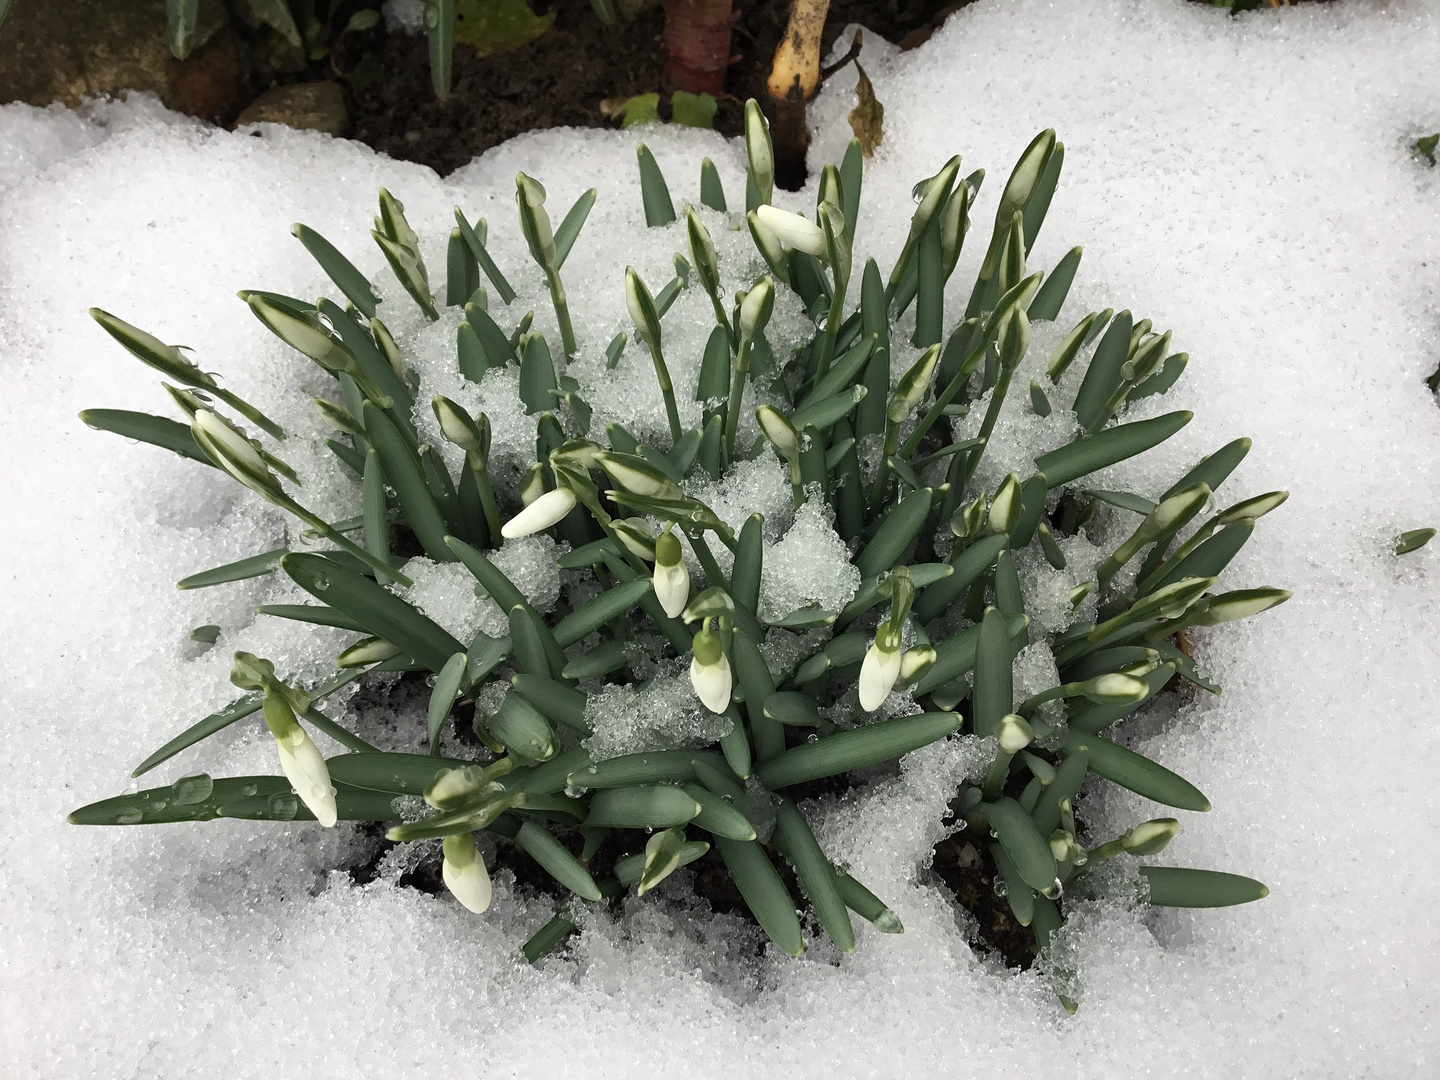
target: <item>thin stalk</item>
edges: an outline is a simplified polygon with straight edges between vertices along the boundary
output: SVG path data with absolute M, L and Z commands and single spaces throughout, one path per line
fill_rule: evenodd
M 721 570 L 706 542 L 702 532 L 692 537 L 687 537 L 711 584 L 720 586 L 729 591 L 730 583 Z
M 952 402 L 969 378 L 983 357 L 988 341 L 983 343 L 967 357 L 960 369 L 922 417 L 914 431 L 899 452 L 901 459 L 908 459 L 917 450 L 922 439 L 940 418 L 945 408 Z
M 472 474 L 475 479 L 492 548 L 497 549 L 503 545 L 502 527 L 492 486 L 488 473 L 488 468 L 472 468 Z
M 678 409 L 668 368 L 659 347 L 651 343 L 649 347 L 658 382 L 661 389 L 666 409 L 672 443 L 678 443 L 682 437 L 682 431 L 678 414 Z
M 711 300 L 717 323 L 725 332 L 731 353 L 735 354 L 738 348 L 738 344 L 734 329 L 717 294 L 708 294 Z
M 573 358 L 577 349 L 565 291 L 560 280 L 558 269 L 549 269 L 547 273 L 549 287 L 561 334 L 563 349 L 567 362 Z
M 726 408 L 724 435 L 725 454 L 727 462 L 734 460 L 734 449 L 740 411 L 746 377 L 750 366 L 751 340 L 742 336 L 736 356 L 729 397 Z
M 988 801 L 993 801 L 1001 795 L 1004 783 L 1015 755 L 1001 750 L 987 774 L 982 790 L 983 798 Z
M 890 472 L 887 467 L 887 459 L 896 454 L 899 440 L 899 425 L 887 417 L 883 449 L 869 501 L 870 509 L 877 509 L 881 506 L 889 486 Z
M 407 587 L 413 585 L 413 581 L 395 568 L 346 538 L 321 519 L 302 510 L 295 515 L 309 523 L 320 536 L 332 542 L 376 571 Z

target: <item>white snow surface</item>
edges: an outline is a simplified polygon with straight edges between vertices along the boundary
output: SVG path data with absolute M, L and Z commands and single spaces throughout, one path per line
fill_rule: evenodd
M 1188 700 L 1166 724 L 1139 722 L 1134 744 L 1191 779 L 1212 799 L 1159 861 L 1244 872 L 1268 883 L 1270 897 L 1242 908 L 1192 912 L 1097 905 L 1072 912 L 1068 939 L 1085 983 L 1080 1013 L 1064 1016 L 1042 975 L 1009 971 L 972 951 L 959 910 L 925 870 L 948 800 L 985 751 L 962 739 L 918 752 L 841 804 L 812 807 L 821 841 L 902 916 L 903 936 L 881 936 L 857 919 L 859 950 L 843 958 L 817 938 L 803 960 L 754 952 L 755 934 L 732 916 L 694 918 L 681 875 L 654 896 L 590 916 L 565 955 L 527 967 L 517 949 L 553 910 L 499 874 L 487 916 L 383 879 L 357 888 L 342 871 L 347 831 L 238 821 L 127 829 L 76 829 L 63 819 L 78 804 L 192 773 L 275 772 L 273 742 L 260 724 L 241 723 L 134 782 L 132 764 L 230 696 L 227 656 L 245 647 L 300 679 L 320 679 L 353 636 L 254 616 L 255 604 L 302 599 L 274 577 L 189 593 L 173 589 L 181 575 L 276 546 L 286 521 L 213 470 L 85 428 L 75 414 L 87 406 L 171 411 L 158 385 L 84 314 L 94 304 L 179 344 L 294 431 L 283 451 L 304 477 L 329 468 L 320 425 L 295 386 L 321 393 L 326 377 L 266 334 L 233 293 L 254 286 L 307 297 L 333 291 L 288 229 L 297 220 L 319 229 L 407 309 L 367 234 L 379 185 L 402 197 L 438 281 L 453 203 L 490 220 L 492 248 L 549 334 L 554 322 L 513 220 L 516 170 L 542 178 L 556 219 L 587 186 L 600 197 L 564 275 L 588 363 L 625 322 L 621 272 L 628 261 L 658 290 L 684 237 L 676 228 L 643 235 L 633 144 L 647 140 L 679 197 L 693 197 L 700 156 L 714 157 L 733 202 L 741 197 L 742 146 L 694 130 L 552 131 L 516 138 L 446 179 L 347 142 L 262 125 L 260 137 L 205 129 L 142 98 L 70 112 L 0 107 L 0 470 L 7 498 L 3 544 L 3 855 L 0 859 L 0 1074 L 16 1077 L 566 1077 L 1435 1077 L 1440 1067 L 1432 988 L 1440 940 L 1436 906 L 1440 544 L 1398 560 L 1387 548 L 1394 533 L 1440 520 L 1440 410 L 1421 380 L 1440 362 L 1440 172 L 1417 165 L 1406 146 L 1440 122 L 1440 17 L 1421 0 L 1312 5 L 1240 16 L 1178 0 L 984 1 L 960 11 L 922 49 L 902 54 L 870 36 L 864 62 L 886 111 L 885 143 L 867 167 L 858 245 L 888 269 L 907 227 L 911 185 L 956 152 L 989 173 L 947 304 L 952 322 L 974 275 L 1004 177 L 1036 130 L 1053 125 L 1068 149 L 1064 177 L 1030 262 L 1047 268 L 1076 243 L 1086 254 L 1061 322 L 1109 305 L 1154 319 L 1193 360 L 1178 388 L 1133 415 L 1192 407 L 1196 419 L 1163 448 L 1107 474 L 1104 485 L 1155 496 L 1200 456 L 1243 434 L 1255 448 L 1221 493 L 1222 503 L 1280 487 L 1293 492 L 1226 572 L 1227 587 L 1285 586 L 1296 598 L 1273 613 L 1198 635 L 1203 663 L 1225 694 Z M 812 168 L 843 153 L 854 77 L 840 74 L 813 105 Z M 1102 830 L 1169 812 L 1107 788 L 1089 811 Z M 614 380 L 648 402 L 654 398 L 648 358 L 631 346 Z M 354 487 L 315 485 L 318 513 L 355 513 Z M 687 293 L 665 321 L 670 325 L 709 319 L 704 297 Z M 425 707 L 420 699 L 388 744 L 415 749 Z M 220 624 L 220 644 L 202 652 L 189 628 Z M 395 314 L 391 327 L 414 338 L 420 322 Z M 781 205 L 813 207 L 813 186 Z

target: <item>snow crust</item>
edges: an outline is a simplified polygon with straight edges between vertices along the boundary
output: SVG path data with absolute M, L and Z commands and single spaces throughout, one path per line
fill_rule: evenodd
M 87 406 L 170 411 L 154 375 L 133 362 L 83 314 L 92 303 L 179 344 L 295 432 L 284 447 L 320 514 L 355 513 L 355 488 L 332 482 L 323 426 L 294 386 L 321 393 L 327 380 L 264 331 L 232 293 L 255 286 L 308 297 L 333 291 L 288 229 L 297 220 L 319 229 L 380 284 L 417 364 L 453 357 L 452 339 L 421 327 L 366 233 L 379 185 L 401 197 L 438 279 L 454 203 L 490 220 L 492 250 L 553 342 L 553 318 L 514 221 L 513 176 L 520 168 L 546 183 L 555 220 L 590 185 L 600 197 L 564 273 L 583 353 L 576 375 L 601 385 L 604 343 L 625 324 L 622 271 L 627 262 L 658 292 L 684 239 L 678 227 L 644 233 L 632 145 L 644 137 L 680 198 L 696 198 L 699 157 L 713 157 L 733 202 L 742 198 L 743 147 L 693 130 L 540 132 L 500 146 L 446 180 L 344 141 L 262 125 L 260 137 L 207 130 L 142 98 L 71 112 L 0 107 L 0 472 L 9 504 L 0 538 L 3 590 L 1 934 L 0 1073 L 9 1076 L 373 1076 L 804 1077 L 1434 1076 L 1440 1054 L 1430 990 L 1440 946 L 1436 902 L 1440 551 L 1389 555 L 1392 535 L 1440 519 L 1440 411 L 1421 381 L 1440 360 L 1440 172 L 1419 167 L 1406 147 L 1438 122 L 1440 23 L 1431 4 L 1346 2 L 1230 16 L 1178 0 L 1081 4 L 986 0 L 960 11 L 921 49 L 902 55 L 871 35 L 863 61 L 886 111 L 885 145 L 867 167 L 856 267 L 868 251 L 888 270 L 906 230 L 912 184 L 957 151 L 989 173 L 948 302 L 952 321 L 973 278 L 1004 176 L 1036 130 L 1054 125 L 1067 149 L 1065 175 L 1030 262 L 1047 268 L 1076 243 L 1086 254 L 1060 324 L 1111 305 L 1154 319 L 1193 360 L 1174 392 L 1136 405 L 1132 418 L 1192 407 L 1196 419 L 1162 448 L 1094 480 L 1154 498 L 1200 456 L 1243 434 L 1255 448 L 1221 493 L 1222 503 L 1281 487 L 1293 492 L 1226 572 L 1228 587 L 1285 586 L 1296 598 L 1267 616 L 1197 635 L 1204 666 L 1225 690 L 1128 725 L 1134 745 L 1195 781 L 1216 808 L 1186 816 L 1166 860 L 1263 878 L 1272 895 L 1247 907 L 1194 913 L 1106 905 L 1071 912 L 1069 943 L 1085 986 L 1079 1015 L 1064 1017 L 1043 977 L 1009 971 L 971 951 L 965 919 L 924 866 L 958 782 L 986 766 L 986 748 L 964 739 L 921 750 L 847 799 L 815 807 L 819 839 L 901 915 L 902 937 L 858 925 L 859 950 L 842 958 L 817 939 L 803 960 L 755 952 L 756 933 L 732 916 L 692 918 L 682 872 L 653 896 L 588 916 L 566 955 L 528 968 L 517 949 L 553 910 L 499 873 L 487 916 L 395 884 L 400 865 L 363 888 L 334 871 L 354 842 L 345 830 L 243 822 L 111 830 L 67 827 L 66 811 L 125 789 L 127 769 L 186 725 L 229 700 L 228 655 L 243 647 L 301 679 L 319 680 L 352 635 L 254 615 L 255 605 L 303 599 L 283 578 L 177 593 L 178 577 L 279 545 L 287 521 L 214 471 L 84 428 L 74 415 Z M 843 603 L 841 583 L 817 580 L 801 558 L 825 523 L 787 518 L 784 475 L 760 468 L 714 507 L 735 526 L 760 508 L 778 573 L 764 584 L 769 604 Z M 260 724 L 238 724 L 132 786 L 196 773 L 274 772 L 273 742 Z M 646 355 L 629 348 L 596 411 L 623 416 L 636 386 L 647 412 L 626 419 L 638 436 L 664 427 Z M 813 106 L 812 168 L 843 153 L 853 76 L 836 77 Z M 425 607 L 458 634 L 499 614 L 460 604 L 439 567 L 416 580 Z M 1102 830 L 1165 812 L 1107 787 L 1086 811 Z M 701 333 L 709 303 L 691 289 L 665 318 L 667 341 Z M 541 551 L 516 554 L 536 603 L 552 603 L 559 587 Z M 415 748 L 424 700 L 388 719 L 390 747 Z M 505 417 L 495 399 L 496 442 L 520 455 L 534 428 Z M 699 351 L 676 344 L 675 385 L 692 385 Z M 799 312 L 776 308 L 774 345 L 801 330 Z M 220 625 L 215 649 L 189 640 L 190 627 Z M 713 230 L 723 261 L 748 249 Z M 1056 620 L 1071 581 L 1051 581 Z M 779 204 L 813 207 L 813 187 Z

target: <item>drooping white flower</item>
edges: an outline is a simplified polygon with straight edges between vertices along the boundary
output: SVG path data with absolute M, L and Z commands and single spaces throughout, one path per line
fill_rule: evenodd
M 503 538 L 515 539 L 547 529 L 564 519 L 578 501 L 574 492 L 568 488 L 560 487 L 541 495 L 503 525 L 501 531 Z
M 280 491 L 280 484 L 258 451 L 242 433 L 222 417 L 208 409 L 198 409 L 192 422 L 191 431 L 196 442 L 216 464 L 241 483 L 263 495 L 270 495 Z
M 300 799 L 323 827 L 333 827 L 338 819 L 335 796 L 324 757 L 298 722 L 288 703 L 278 694 L 267 692 L 263 704 L 263 714 L 275 738 L 282 770 Z
M 490 905 L 492 897 L 491 881 L 484 863 L 477 850 L 471 832 L 445 837 L 443 845 L 442 877 L 447 887 L 462 905 L 472 912 L 478 914 L 485 912 Z
M 858 686 L 860 706 L 867 711 L 873 711 L 883 703 L 899 677 L 902 665 L 902 653 L 896 641 L 893 648 L 883 647 L 881 639 L 886 634 L 883 626 L 866 654 L 862 663 Z M 886 640 L 885 645 L 892 644 Z
M 682 556 L 681 545 L 668 524 L 655 541 L 655 566 L 652 580 L 655 593 L 667 615 L 672 618 L 678 617 L 684 609 L 689 599 L 690 578 Z
M 719 637 L 707 624 L 694 639 L 693 654 L 690 675 L 692 685 L 701 701 L 710 712 L 721 714 L 730 706 L 733 686 L 732 672 Z
M 755 212 L 761 223 L 780 239 L 784 246 L 822 258 L 826 255 L 824 233 L 820 227 L 801 215 L 782 210 L 770 205 L 760 205 Z

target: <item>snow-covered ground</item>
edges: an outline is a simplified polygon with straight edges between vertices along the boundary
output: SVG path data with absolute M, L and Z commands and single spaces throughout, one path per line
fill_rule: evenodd
M 1297 595 L 1278 611 L 1203 636 L 1204 661 L 1226 692 L 1191 704 L 1145 746 L 1205 790 L 1215 810 L 1188 816 L 1166 859 L 1261 877 L 1271 896 L 1247 907 L 1191 913 L 1102 907 L 1071 919 L 1085 993 L 1078 1016 L 1064 1016 L 1043 979 L 976 958 L 949 900 L 922 870 L 965 756 L 964 743 L 914 754 L 901 775 L 828 815 L 825 834 L 906 923 L 899 938 L 862 928 L 856 954 L 753 958 L 734 918 L 696 919 L 676 901 L 627 902 L 623 917 L 594 916 L 563 958 L 526 967 L 517 948 L 550 914 L 549 902 L 516 896 L 502 874 L 489 916 L 382 880 L 362 889 L 329 870 L 345 856 L 343 830 L 229 821 L 137 829 L 79 829 L 63 823 L 74 806 L 122 791 L 137 760 L 228 697 L 224 657 L 240 646 L 317 673 L 345 634 L 313 644 L 293 626 L 249 614 L 279 582 L 177 593 L 183 574 L 275 545 L 282 519 L 209 470 L 83 427 L 74 415 L 87 406 L 170 411 L 154 375 L 127 358 L 83 313 L 93 303 L 195 351 L 202 365 L 268 407 L 286 386 L 324 384 L 254 321 L 233 291 L 252 286 L 311 297 L 329 289 L 288 226 L 308 222 L 378 278 L 383 261 L 366 234 L 379 185 L 396 192 L 440 269 L 452 202 L 487 217 L 503 265 L 523 265 L 512 194 L 517 168 L 544 180 L 557 215 L 592 184 L 600 200 L 565 273 L 581 334 L 602 345 L 623 323 L 621 267 L 632 261 L 658 288 L 679 234 L 643 235 L 632 145 L 642 133 L 546 132 L 508 143 L 446 180 L 346 142 L 269 128 L 261 137 L 206 130 L 143 101 L 97 106 L 89 115 L 0 107 L 0 474 L 6 499 L 0 543 L 3 858 L 0 871 L 0 1075 L 68 1077 L 451 1076 L 1435 1077 L 1440 1063 L 1432 984 L 1440 949 L 1436 902 L 1440 551 L 1391 556 L 1393 534 L 1440 520 L 1440 409 L 1421 381 L 1440 361 L 1440 172 L 1413 161 L 1407 144 L 1440 125 L 1440 16 L 1423 0 L 1315 5 L 1236 17 L 1179 0 L 987 1 L 962 10 L 922 49 L 901 56 L 872 39 L 864 59 L 886 113 L 885 145 L 868 167 L 860 243 L 890 266 L 910 212 L 909 187 L 955 152 L 990 171 L 952 297 L 969 288 L 1003 178 L 1035 131 L 1053 125 L 1068 149 L 1061 185 L 1031 262 L 1045 268 L 1076 243 L 1086 256 L 1063 319 L 1113 304 L 1170 328 L 1192 364 L 1165 406 L 1194 408 L 1196 420 L 1156 454 L 1151 497 L 1199 456 L 1242 434 L 1255 448 L 1225 489 L 1233 498 L 1288 487 L 1291 501 L 1264 521 L 1227 576 L 1229 586 L 1283 585 Z M 694 199 L 699 157 L 712 156 L 736 201 L 743 151 L 705 132 L 645 130 L 678 195 Z M 274 771 L 268 735 L 244 724 L 145 777 L 160 784 L 189 772 Z M 816 103 L 812 165 L 840 158 L 853 83 L 842 74 Z M 292 390 L 293 455 L 319 467 L 318 425 Z M 1097 817 L 1132 822 L 1159 809 L 1107 796 Z M 186 633 L 204 622 L 223 626 L 222 646 L 203 654 Z

